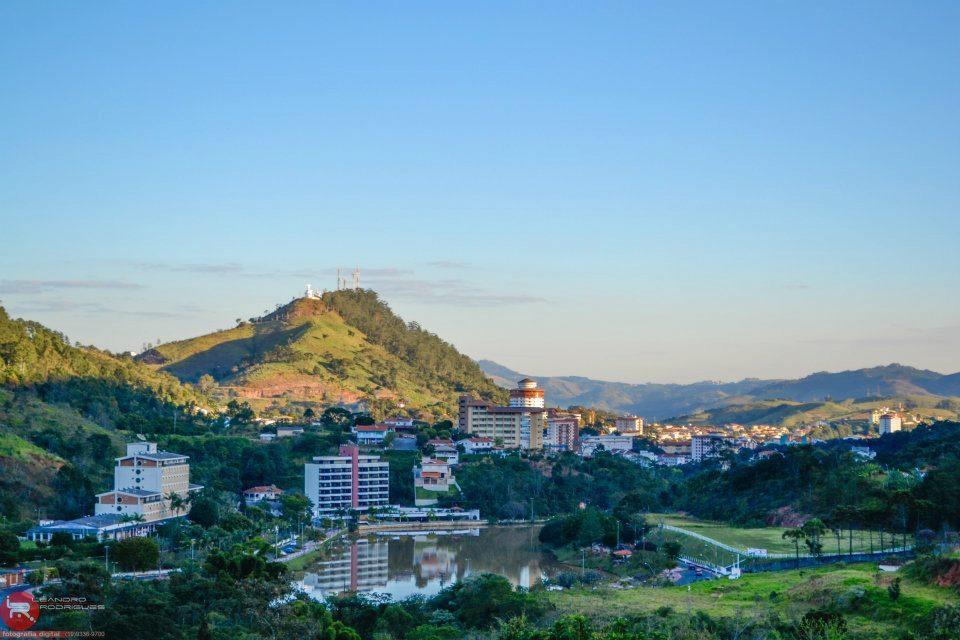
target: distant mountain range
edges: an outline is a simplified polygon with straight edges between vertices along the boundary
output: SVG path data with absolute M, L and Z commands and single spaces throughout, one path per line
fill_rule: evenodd
M 736 404 L 746 404 L 764 400 L 781 399 L 803 403 L 878 397 L 938 396 L 960 396 L 960 372 L 948 375 L 898 364 L 833 373 L 821 372 L 793 380 L 745 379 L 738 382 L 698 382 L 690 384 L 634 384 L 604 381 L 576 376 L 537 376 L 520 373 L 490 360 L 480 360 L 478 365 L 500 387 L 513 387 L 520 378 L 531 377 L 545 390 L 548 405 L 565 407 L 573 405 L 588 406 L 611 411 L 637 414 L 649 419 L 693 415 L 710 409 Z

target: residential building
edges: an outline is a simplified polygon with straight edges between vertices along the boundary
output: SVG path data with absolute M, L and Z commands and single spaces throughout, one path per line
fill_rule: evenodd
M 267 500 L 278 500 L 283 493 L 283 491 L 274 485 L 269 485 L 265 486 L 256 486 L 243 490 L 243 499 L 249 503 Z
M 902 419 L 898 414 L 892 413 L 886 413 L 880 416 L 879 425 L 879 431 L 880 435 L 883 435 L 900 431 L 902 426 Z
M 493 449 L 494 443 L 493 438 L 483 437 L 471 437 L 458 441 L 457 443 L 463 447 L 466 454 L 477 454 L 489 452 Z
M 199 490 L 201 486 L 189 484 L 190 466 L 186 455 L 157 450 L 157 444 L 148 442 L 127 444 L 127 455 L 117 458 L 114 473 L 114 489 L 96 495 L 95 515 L 114 514 L 136 518 L 150 522 L 183 515 L 182 511 L 171 508 L 173 495 L 185 500 L 191 492 Z
M 398 417 L 395 417 L 384 420 L 384 424 L 396 430 L 414 429 L 414 422 L 413 418 Z
M 509 406 L 514 407 L 537 408 L 544 408 L 545 404 L 545 395 L 543 389 L 538 388 L 537 382 L 529 378 L 524 378 L 518 382 L 517 388 L 510 390 Z
M 722 434 L 712 433 L 711 434 L 697 435 L 692 436 L 691 441 L 691 459 L 695 462 L 699 462 L 707 458 L 715 457 L 719 456 L 722 452 L 729 450 L 730 446 Z
M 459 452 L 456 445 L 452 440 L 435 438 L 428 441 L 427 445 L 432 446 L 434 450 L 432 457 L 446 462 L 451 465 L 455 465 L 459 463 Z
M 547 429 L 544 443 L 545 447 L 561 451 L 576 451 L 579 443 L 579 431 L 580 421 L 578 416 L 571 414 L 552 414 L 547 419 Z
M 355 425 L 352 430 L 358 444 L 368 446 L 383 446 L 386 437 L 389 433 L 393 432 L 393 428 L 385 424 L 375 424 L 373 425 Z
M 437 495 L 446 493 L 457 487 L 456 480 L 451 465 L 443 460 L 428 458 L 424 458 L 418 467 L 414 467 L 415 501 L 416 506 L 429 506 L 437 503 Z
M 475 436 L 491 438 L 495 443 L 499 441 L 503 447 L 539 450 L 543 447 L 543 435 L 546 428 L 546 409 L 526 407 L 498 407 L 491 403 L 473 398 L 465 395 L 460 402 L 460 423 L 464 432 Z
M 617 417 L 615 421 L 615 427 L 618 432 L 623 433 L 635 433 L 639 435 L 643 435 L 644 423 L 642 418 L 632 415 L 626 415 L 628 416 Z
M 312 503 L 315 517 L 341 510 L 352 510 L 363 511 L 373 507 L 385 506 L 389 504 L 389 462 L 381 461 L 379 456 L 360 454 L 358 446 L 352 443 L 340 446 L 339 456 L 318 456 L 313 458 L 313 462 L 305 464 L 305 493 Z
M 304 428 L 300 426 L 278 426 L 276 429 L 276 438 L 290 437 L 294 437 L 300 435 L 304 433 Z
M 634 436 L 612 435 L 600 435 L 598 436 L 583 436 L 580 441 L 580 455 L 584 457 L 592 457 L 597 449 L 601 448 L 606 451 L 631 451 L 633 447 Z

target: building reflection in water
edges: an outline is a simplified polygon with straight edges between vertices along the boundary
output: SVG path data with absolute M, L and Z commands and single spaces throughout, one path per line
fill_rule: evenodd
M 492 527 L 483 530 L 477 529 L 452 535 L 426 534 L 361 539 L 339 551 L 333 557 L 318 562 L 307 572 L 299 585 L 305 592 L 319 599 L 347 591 L 384 593 L 398 600 L 417 594 L 429 596 L 472 574 L 491 573 L 502 575 L 515 585 L 529 588 L 553 570 L 552 563 L 541 554 L 536 537 L 537 529 Z

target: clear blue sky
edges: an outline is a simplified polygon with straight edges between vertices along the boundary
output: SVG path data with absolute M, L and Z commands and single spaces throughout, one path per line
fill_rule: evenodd
M 960 2 L 551 3 L 242 3 L 63 3 L 30 1 L 0 3 L 0 298 L 12 314 L 37 319 L 79 340 L 119 350 L 221 328 L 298 294 L 304 286 L 333 287 L 332 268 L 361 266 L 365 278 L 404 318 L 417 320 L 470 354 L 534 374 L 576 374 L 638 382 L 796 375 L 897 361 L 945 371 L 960 368 Z

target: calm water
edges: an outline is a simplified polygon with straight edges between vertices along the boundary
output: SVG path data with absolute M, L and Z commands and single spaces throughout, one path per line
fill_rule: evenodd
M 345 591 L 385 594 L 397 600 L 416 594 L 432 596 L 445 587 L 472 574 L 495 573 L 504 576 L 515 585 L 529 587 L 559 570 L 556 564 L 540 552 L 537 536 L 540 527 L 488 527 L 457 535 L 421 534 L 410 536 L 374 536 L 336 549 L 331 556 L 307 568 L 297 585 L 314 598 L 320 599 Z

